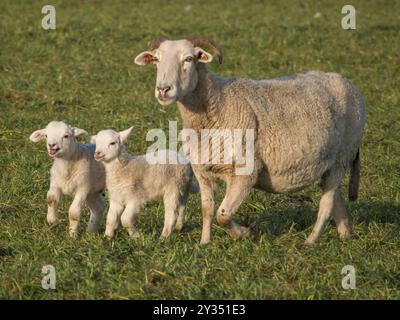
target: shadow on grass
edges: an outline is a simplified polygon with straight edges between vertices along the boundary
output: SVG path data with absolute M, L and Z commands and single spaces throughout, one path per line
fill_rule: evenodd
M 272 208 L 264 210 L 258 213 L 245 214 L 242 220 L 243 225 L 250 226 L 256 236 L 264 234 L 274 237 L 284 234 L 290 231 L 301 232 L 312 228 L 316 222 L 318 207 L 307 201 L 303 201 L 290 208 Z M 358 224 L 362 223 L 368 225 L 372 223 L 387 224 L 394 224 L 400 228 L 400 207 L 391 203 L 371 202 L 354 202 L 346 206 L 353 224 Z M 330 219 L 330 225 L 335 226 L 333 219 Z

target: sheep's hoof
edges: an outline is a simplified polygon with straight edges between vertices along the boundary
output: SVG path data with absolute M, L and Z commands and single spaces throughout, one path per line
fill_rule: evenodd
M 106 230 L 104 236 L 106 238 L 109 240 L 110 240 L 114 237 L 115 233 L 114 231 Z
M 177 223 L 175 226 L 175 230 L 180 231 L 183 229 L 183 223 Z
M 78 236 L 78 232 L 75 230 L 70 230 L 69 232 L 69 236 L 72 238 L 76 239 Z
M 136 230 L 128 230 L 129 235 L 132 239 L 136 239 L 140 237 L 141 235 L 139 234 L 141 233 Z
M 318 241 L 314 240 L 316 239 L 311 239 L 307 238 L 304 242 L 304 245 L 309 246 L 314 246 L 318 244 Z
M 63 220 L 60 219 L 56 217 L 55 218 L 51 217 L 50 219 L 48 216 L 47 220 L 48 224 L 52 226 L 55 226 L 61 223 Z
M 251 235 L 251 231 L 250 228 L 238 225 L 239 224 L 235 224 L 235 225 L 228 229 L 227 230 L 230 236 L 231 236 L 236 239 L 240 239 L 249 237 Z
M 99 233 L 99 226 L 91 225 L 92 226 L 88 226 L 86 231 L 89 233 Z
M 354 238 L 355 236 L 353 232 L 347 232 L 339 234 L 339 239 L 342 241 L 350 240 Z
M 206 245 L 210 243 L 211 243 L 211 239 L 201 239 L 200 244 L 201 245 Z

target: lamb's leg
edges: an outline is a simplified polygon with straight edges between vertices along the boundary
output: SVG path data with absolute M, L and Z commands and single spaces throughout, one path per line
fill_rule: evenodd
M 140 209 L 140 205 L 138 203 L 134 202 L 129 202 L 125 208 L 122 214 L 121 219 L 121 223 L 123 227 L 127 230 L 131 238 L 136 238 L 140 236 L 139 232 L 136 228 L 134 224 L 135 224 L 135 220 L 138 214 Z
M 238 177 L 239 178 L 233 178 L 227 185 L 226 193 L 223 201 L 218 209 L 217 214 L 217 221 L 220 226 L 226 229 L 227 232 L 233 237 L 237 239 L 246 236 L 250 234 L 250 229 L 239 224 L 235 222 L 232 218 L 234 214 L 245 199 L 249 193 L 252 187 L 252 184 L 242 178 Z
M 203 244 L 208 244 L 211 240 L 211 229 L 212 221 L 214 213 L 214 192 L 213 183 L 202 179 L 198 179 L 199 183 L 200 191 L 201 195 L 202 217 L 203 223 L 201 240 L 200 243 Z
M 71 237 L 76 237 L 78 233 L 78 227 L 82 209 L 84 205 L 85 201 L 87 197 L 87 194 L 78 192 L 75 196 L 73 201 L 69 209 L 69 233 Z
M 161 237 L 168 237 L 171 233 L 176 223 L 178 215 L 178 210 L 180 201 L 179 200 L 179 191 L 173 192 L 167 191 L 164 197 L 164 205 L 165 209 L 164 222 L 164 226 L 162 232 Z
M 87 229 L 87 232 L 98 232 L 100 227 L 101 222 L 103 217 L 104 204 L 103 199 L 100 193 L 95 193 L 97 194 L 92 194 L 88 196 L 87 203 L 91 213 Z
M 47 222 L 51 225 L 55 225 L 59 223 L 60 222 L 57 211 L 58 211 L 58 206 L 62 196 L 60 189 L 52 187 L 53 188 L 50 188 L 47 194 L 48 209 L 47 214 Z
M 121 204 L 113 201 L 111 201 L 106 220 L 106 225 L 105 236 L 109 238 L 110 239 L 114 237 L 116 229 L 117 230 L 119 226 L 119 224 L 120 216 L 124 208 Z
M 346 210 L 343 198 L 339 188 L 337 195 L 336 200 L 334 203 L 333 214 L 337 228 L 338 233 L 341 240 L 351 239 L 353 235 L 353 231 L 351 223 L 348 215 Z
M 185 222 L 185 213 L 186 207 L 187 197 L 182 197 L 181 202 L 178 207 L 178 217 L 175 225 L 175 229 L 179 231 L 182 230 L 183 226 Z

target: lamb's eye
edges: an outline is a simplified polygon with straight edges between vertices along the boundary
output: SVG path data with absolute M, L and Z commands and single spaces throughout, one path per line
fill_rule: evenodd
M 62 138 L 67 139 L 69 138 L 69 135 L 63 135 L 65 136 Z
M 110 145 L 112 146 L 116 145 L 116 142 L 111 142 Z
M 186 57 L 184 61 L 189 63 L 193 61 L 193 57 L 191 56 L 187 56 L 189 57 Z

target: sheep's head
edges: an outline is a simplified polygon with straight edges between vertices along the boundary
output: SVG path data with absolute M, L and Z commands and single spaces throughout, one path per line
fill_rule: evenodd
M 76 141 L 75 137 L 86 135 L 88 134 L 85 130 L 68 125 L 63 122 L 59 121 L 52 121 L 43 129 L 38 130 L 34 132 L 30 135 L 30 141 L 37 142 L 41 140 L 47 140 L 47 150 L 49 155 L 54 158 L 68 158 L 75 149 L 76 145 Z
M 222 55 L 221 51 L 213 41 L 205 37 L 199 36 L 194 36 L 183 40 L 171 41 L 164 37 L 160 37 L 152 41 L 149 45 L 148 50 L 141 53 L 135 58 L 135 63 L 141 66 L 151 64 L 156 64 L 157 68 L 157 77 L 156 82 L 155 95 L 160 104 L 164 105 L 168 105 L 176 101 L 182 100 L 185 96 L 196 88 L 198 79 L 197 66 L 200 63 L 211 63 L 213 56 L 204 49 L 209 49 L 216 52 L 219 59 L 219 63 L 222 63 Z
M 134 127 L 129 128 L 129 129 L 119 132 L 109 129 L 104 130 L 100 131 L 97 135 L 91 137 L 91 143 L 96 144 L 96 148 L 94 156 L 95 160 L 98 161 L 110 162 L 118 157 L 120 153 L 121 147 L 131 133 Z

